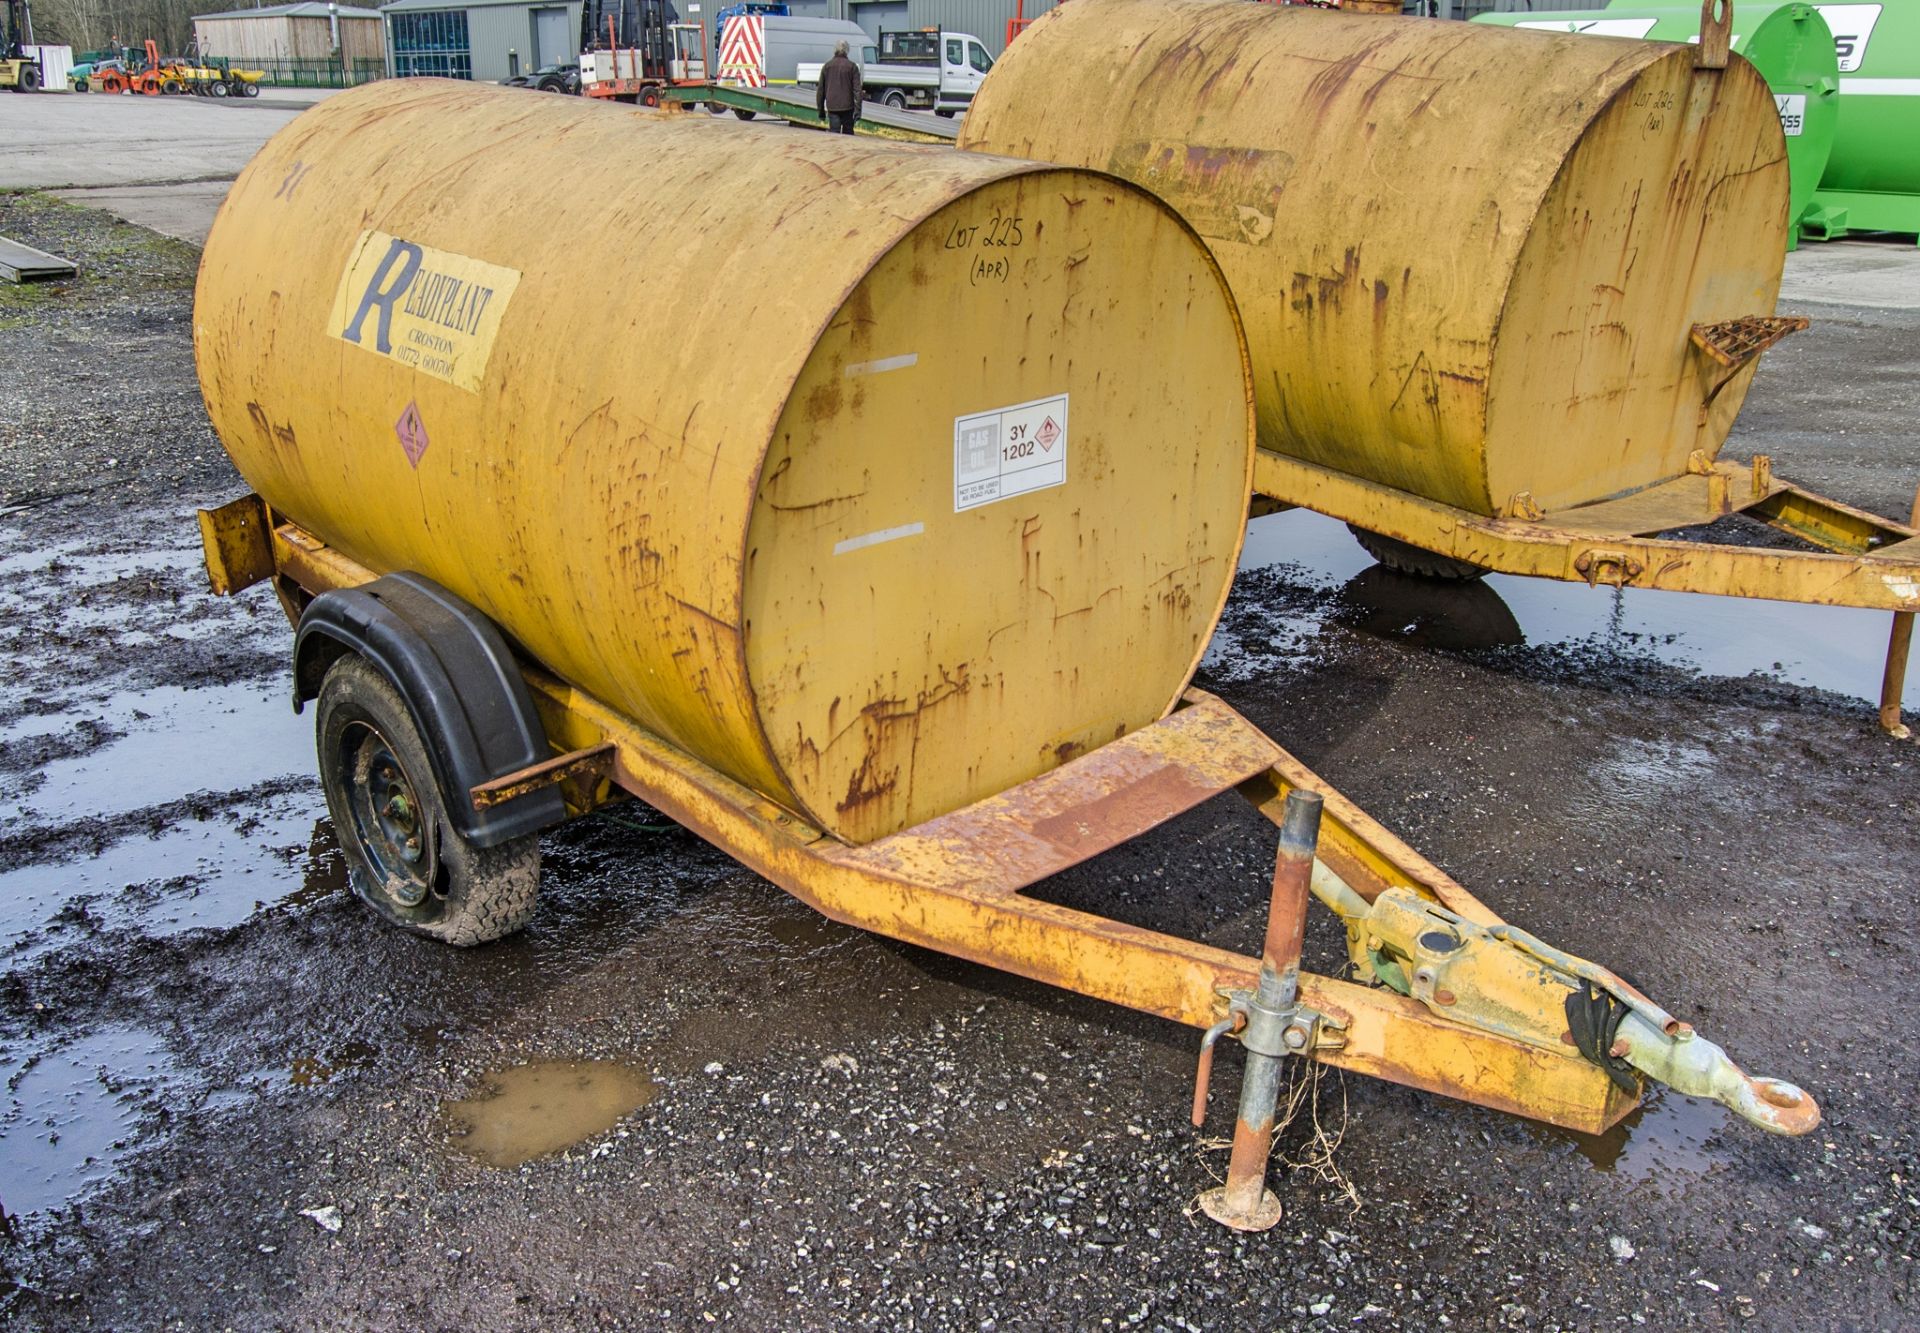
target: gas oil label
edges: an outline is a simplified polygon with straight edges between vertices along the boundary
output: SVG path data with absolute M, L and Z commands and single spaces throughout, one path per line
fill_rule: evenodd
M 989 411 L 957 416 L 954 425 L 954 507 L 956 513 L 1034 491 L 1063 485 L 1067 478 L 1068 425 L 1068 395 L 1061 395 Z
M 507 304 L 518 282 L 520 273 L 455 253 L 438 250 L 378 231 L 363 231 L 342 276 L 329 319 L 328 333 L 366 350 L 468 390 L 478 389 Z

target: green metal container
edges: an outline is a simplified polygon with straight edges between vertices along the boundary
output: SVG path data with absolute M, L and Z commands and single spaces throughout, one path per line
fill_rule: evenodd
M 1885 231 L 1920 236 L 1920 4 L 1912 0 L 1889 0 L 1885 3 L 1815 4 L 1835 36 L 1841 92 L 1839 122 L 1830 161 L 1805 225 L 1809 235 L 1831 239 L 1853 232 Z
M 1732 48 L 1752 63 L 1773 92 L 1785 135 L 1790 171 L 1790 214 L 1788 249 L 1796 248 L 1801 230 L 1819 209 L 1816 193 L 1829 174 L 1840 110 L 1841 74 L 1832 35 L 1816 9 L 1828 8 L 1796 0 L 1790 3 L 1735 3 Z M 1700 6 L 1615 5 L 1603 10 L 1489 13 L 1477 17 L 1474 22 L 1528 29 L 1683 43 L 1699 40 Z M 1841 9 L 1880 8 L 1875 6 L 1836 6 Z

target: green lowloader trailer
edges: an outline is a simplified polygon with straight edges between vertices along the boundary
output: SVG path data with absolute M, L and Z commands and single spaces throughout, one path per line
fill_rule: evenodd
M 1735 3 L 1734 49 L 1751 60 L 1774 89 L 1788 137 L 1797 236 L 1829 240 L 1850 234 L 1884 232 L 1920 237 L 1920 4 L 1912 0 L 1887 0 L 1883 3 Z M 1488 14 L 1475 21 L 1650 40 L 1697 41 L 1700 8 L 1678 4 L 1614 3 L 1602 10 Z M 1790 26 L 1802 45 L 1811 43 L 1807 21 L 1793 13 L 1811 8 L 1831 34 L 1834 60 L 1820 63 L 1837 81 L 1838 97 L 1820 93 L 1819 75 L 1809 82 L 1812 63 L 1791 53 Z M 1831 138 L 1815 188 L 1807 195 L 1802 185 L 1820 148 L 1813 138 L 1820 102 L 1831 103 Z M 1804 115 L 1798 136 L 1793 132 L 1796 111 Z

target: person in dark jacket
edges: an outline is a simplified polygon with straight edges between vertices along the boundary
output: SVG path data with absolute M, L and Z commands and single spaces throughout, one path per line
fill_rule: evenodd
M 836 46 L 834 56 L 822 66 L 816 88 L 817 108 L 832 132 L 851 135 L 863 101 L 862 75 L 859 66 L 849 59 L 847 42 L 841 41 Z

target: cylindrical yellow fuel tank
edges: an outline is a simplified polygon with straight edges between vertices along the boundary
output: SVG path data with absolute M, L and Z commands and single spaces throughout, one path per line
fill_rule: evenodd
M 273 507 L 372 569 L 424 572 L 493 617 L 540 662 L 689 752 L 848 841 L 875 838 L 1002 790 L 1156 719 L 1175 701 L 1213 628 L 1235 568 L 1252 468 L 1252 394 L 1243 336 L 1223 277 L 1193 230 L 1144 190 L 1088 171 L 431 81 L 402 79 L 328 98 L 277 134 L 239 177 L 207 240 L 194 310 L 197 363 L 212 422 L 244 477 Z
M 1689 350 L 1692 325 L 1772 312 L 1784 262 L 1789 177 L 1780 120 L 1764 80 L 1739 57 L 1723 71 L 1696 71 L 1693 47 L 1479 28 L 1454 22 L 1347 14 L 1229 0 L 1073 0 L 1040 18 L 997 62 L 965 118 L 962 147 L 1112 171 L 1156 191 L 1208 238 L 1238 298 L 1254 362 L 1262 446 L 1479 513 L 1500 513 L 1520 491 L 1548 510 L 1628 492 L 1683 472 L 1691 451 L 1718 452 L 1752 377 L 1749 367 L 1706 405 L 1715 375 Z

